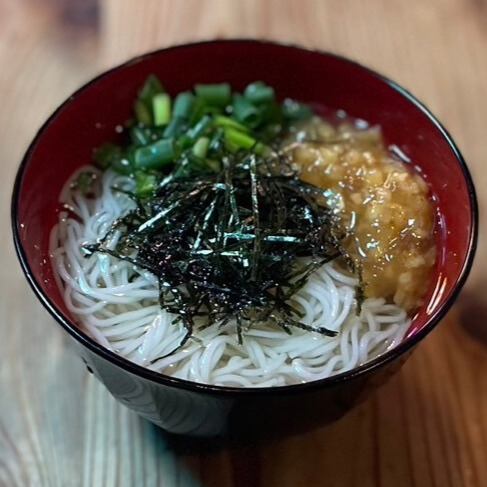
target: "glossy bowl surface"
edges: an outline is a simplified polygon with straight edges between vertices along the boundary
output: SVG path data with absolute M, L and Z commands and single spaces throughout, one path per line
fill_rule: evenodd
M 233 432 L 238 436 L 256 431 L 280 434 L 311 427 L 338 417 L 396 370 L 412 349 L 439 321 L 450 307 L 464 283 L 471 266 L 476 244 L 478 212 L 473 184 L 464 160 L 449 134 L 424 105 L 397 84 L 366 68 L 336 55 L 268 42 L 248 40 L 231 40 L 196 43 L 160 50 L 134 59 L 99 76 L 85 85 L 61 105 L 42 127 L 31 144 L 19 168 L 12 199 L 12 222 L 15 246 L 24 272 L 35 293 L 54 318 L 74 340 L 81 356 L 95 374 L 118 399 L 147 418 L 171 432 L 204 436 Z M 54 278 L 48 255 L 49 232 L 56 221 L 59 209 L 58 198 L 62 185 L 76 168 L 90 162 L 93 148 L 118 138 L 115 127 L 129 118 L 133 101 L 142 82 L 151 73 L 158 75 L 171 95 L 190 88 L 196 83 L 229 82 L 238 90 L 254 80 L 262 80 L 275 87 L 278 95 L 345 111 L 350 115 L 381 126 L 387 143 L 395 145 L 417 166 L 432 189 L 438 209 L 439 229 L 439 259 L 425 304 L 419 311 L 406 339 L 399 347 L 356 369 L 330 378 L 304 384 L 274 388 L 248 389 L 204 385 L 164 376 L 138 366 L 101 347 L 78 328 L 66 308 Z

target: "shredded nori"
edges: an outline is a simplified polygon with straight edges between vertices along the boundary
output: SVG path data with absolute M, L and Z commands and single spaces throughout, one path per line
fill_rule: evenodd
M 289 298 L 305 284 L 310 274 L 325 263 L 345 254 L 342 243 L 345 236 L 339 216 L 325 205 L 324 191 L 300 180 L 285 157 L 259 159 L 254 153 L 226 154 L 223 160 L 223 170 L 218 173 L 197 174 L 190 177 L 166 178 L 152 197 L 142 200 L 134 198 L 137 207 L 113 223 L 109 232 L 99 242 L 84 246 L 88 252 L 103 252 L 127 261 L 154 274 L 159 281 L 161 307 L 176 315 L 187 331 L 180 347 L 192 336 L 196 316 L 205 316 L 204 327 L 219 322 L 223 328 L 231 319 L 237 323 L 238 342 L 242 341 L 243 332 L 257 322 L 272 323 L 288 333 L 295 327 L 333 337 L 337 332 L 321 327 L 311 327 L 300 322 L 300 312 L 288 303 Z M 109 245 L 114 232 L 121 234 L 114 248 Z

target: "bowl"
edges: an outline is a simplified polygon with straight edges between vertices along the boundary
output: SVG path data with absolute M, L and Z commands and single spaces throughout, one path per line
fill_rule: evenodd
M 144 55 L 106 72 L 86 84 L 66 100 L 45 123 L 35 137 L 21 163 L 16 180 L 12 200 L 12 219 L 14 242 L 23 271 L 38 298 L 73 341 L 87 367 L 119 401 L 154 423 L 172 433 L 199 436 L 227 435 L 236 438 L 283 435 L 312 428 L 338 418 L 399 369 L 414 348 L 439 322 L 457 297 L 471 267 L 477 239 L 478 214 L 474 187 L 464 159 L 447 131 L 423 104 L 396 83 L 356 63 L 336 55 L 292 46 L 253 40 L 224 40 L 176 46 Z M 425 303 L 416 315 L 406 338 L 398 347 L 359 367 L 332 377 L 302 384 L 270 388 L 237 388 L 206 385 L 173 378 L 143 368 L 102 347 L 79 328 L 65 306 L 50 265 L 48 249 L 49 232 L 56 221 L 59 208 L 58 198 L 62 185 L 76 168 L 90 161 L 93 148 L 109 140 L 118 140 L 115 127 L 129 118 L 134 97 L 146 77 L 152 73 L 159 75 L 170 94 L 189 89 L 196 83 L 229 82 L 238 90 L 254 80 L 262 80 L 275 87 L 278 96 L 345 110 L 350 115 L 382 126 L 386 142 L 395 145 L 418 166 L 435 195 L 440 224 L 438 261 Z

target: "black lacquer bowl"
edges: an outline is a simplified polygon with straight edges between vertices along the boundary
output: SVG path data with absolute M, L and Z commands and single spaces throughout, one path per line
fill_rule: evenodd
M 339 417 L 397 370 L 420 340 L 435 327 L 454 301 L 471 267 L 477 236 L 477 209 L 473 185 L 465 162 L 448 133 L 427 109 L 411 95 L 393 82 L 357 64 L 335 55 L 266 42 L 237 40 L 208 42 L 179 46 L 150 53 L 104 73 L 84 86 L 63 103 L 41 128 L 28 150 L 19 168 L 12 199 L 12 220 L 15 245 L 24 272 L 35 293 L 54 318 L 71 337 L 87 366 L 119 401 L 169 432 L 199 436 L 215 436 L 227 433 L 237 438 L 287 434 L 315 427 Z M 103 348 L 80 330 L 65 306 L 54 279 L 48 253 L 49 232 L 57 220 L 58 198 L 62 185 L 76 168 L 90 161 L 93 148 L 116 137 L 114 127 L 128 118 L 138 88 L 150 73 L 158 74 L 171 94 L 189 89 L 196 83 L 228 81 L 239 90 L 253 80 L 262 80 L 275 87 L 277 95 L 344 110 L 352 116 L 382 125 L 386 142 L 395 144 L 419 165 L 438 202 L 441 233 L 438 264 L 426 301 L 414 319 L 407 338 L 400 346 L 363 366 L 330 378 L 293 386 L 253 389 L 209 386 L 167 377 L 140 367 Z

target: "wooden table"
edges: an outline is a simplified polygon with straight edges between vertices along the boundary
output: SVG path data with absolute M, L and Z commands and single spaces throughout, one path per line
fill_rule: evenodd
M 487 486 L 487 302 L 482 294 L 487 282 L 487 247 L 482 234 L 475 268 L 464 294 L 442 325 L 432 333 L 399 374 L 367 402 L 335 424 L 309 434 L 257 449 L 197 454 L 169 447 L 164 434 L 114 401 L 87 372 L 67 346 L 63 334 L 30 292 L 14 255 L 9 232 L 9 201 L 12 182 L 20 157 L 42 121 L 76 87 L 104 69 L 146 50 L 186 41 L 219 37 L 261 37 L 283 40 L 334 51 L 363 62 L 402 83 L 427 103 L 453 133 L 470 165 L 479 189 L 487 187 L 487 4 L 485 0 L 360 0 L 238 0 L 105 0 L 0 0 L 0 158 L 3 172 L 0 184 L 2 235 L 0 246 L 0 486 L 256 486 L 407 486 Z M 487 197 L 481 190 L 480 203 L 483 210 Z

